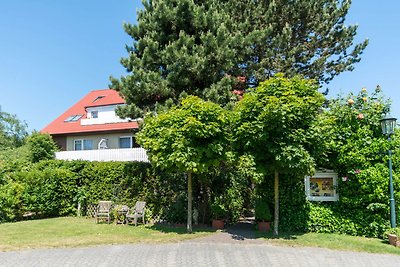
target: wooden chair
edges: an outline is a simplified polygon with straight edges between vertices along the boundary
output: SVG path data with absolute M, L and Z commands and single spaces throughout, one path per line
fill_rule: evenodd
M 141 201 L 137 201 L 134 207 L 128 210 L 127 214 L 126 215 L 126 225 L 130 224 L 129 223 L 132 219 L 135 225 L 136 227 L 137 225 L 137 219 L 140 218 L 142 219 L 142 223 L 145 224 L 145 208 L 146 202 Z
M 109 225 L 111 216 L 112 201 L 99 201 L 99 204 L 96 211 L 95 216 L 96 223 L 98 223 L 99 220 L 107 220 Z

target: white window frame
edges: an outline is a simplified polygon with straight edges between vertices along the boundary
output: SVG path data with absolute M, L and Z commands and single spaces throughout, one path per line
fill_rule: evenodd
M 74 142 L 74 151 L 78 151 L 83 150 L 83 139 L 75 139 Z M 81 144 L 81 149 L 76 149 L 76 144 L 79 140 Z
M 337 192 L 338 180 L 338 175 L 336 172 L 329 170 L 321 170 L 323 171 L 318 171 L 312 176 L 305 176 L 304 180 L 305 182 L 305 191 L 307 199 L 307 200 L 312 201 L 337 201 L 339 200 L 339 196 Z M 322 179 L 331 178 L 333 179 L 333 196 L 313 196 L 310 191 L 310 178 Z
M 83 115 L 81 114 L 77 114 L 79 115 L 72 115 L 68 117 L 68 118 L 63 121 L 65 122 L 75 122 L 79 120 Z
M 91 118 L 96 119 L 97 119 L 99 114 L 98 110 L 94 110 L 90 112 L 91 116 Z
M 93 150 L 93 140 L 89 139 L 75 139 L 74 142 L 74 151 L 78 151 L 82 150 Z M 92 143 L 92 147 L 91 149 L 87 149 L 84 144 L 85 142 L 86 141 L 91 141 Z M 77 150 L 76 147 L 76 142 L 77 142 L 80 141 L 81 143 L 81 149 L 79 150 L 79 149 Z
M 125 138 L 129 138 L 130 140 L 130 144 L 129 148 L 132 148 L 133 144 L 132 136 L 120 136 L 118 140 L 118 144 L 119 148 L 123 149 L 120 145 L 120 139 Z

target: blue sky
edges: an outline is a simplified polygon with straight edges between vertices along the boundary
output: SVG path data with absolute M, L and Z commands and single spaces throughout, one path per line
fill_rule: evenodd
M 18 118 L 27 122 L 30 130 L 40 130 L 91 90 L 108 88 L 110 74 L 117 77 L 127 74 L 119 62 L 120 58 L 126 56 L 125 44 L 131 44 L 131 39 L 123 30 L 123 22 L 134 23 L 136 20 L 136 11 L 140 6 L 140 0 L 84 0 L 55 1 L 51 0 L 16 0 L 12 1 L 0 0 L 0 9 L 3 13 L 0 17 L 0 105 L 3 111 L 16 114 Z M 400 70 L 398 66 L 400 62 L 399 46 L 400 38 L 400 17 L 398 13 L 400 3 L 394 0 L 389 0 L 381 4 L 375 1 L 366 1 L 354 0 L 345 23 L 359 25 L 357 40 L 369 39 L 370 43 L 353 72 L 342 73 L 329 84 L 330 96 L 359 90 L 364 87 L 371 91 L 379 84 L 386 95 L 392 99 L 392 114 L 400 118 Z

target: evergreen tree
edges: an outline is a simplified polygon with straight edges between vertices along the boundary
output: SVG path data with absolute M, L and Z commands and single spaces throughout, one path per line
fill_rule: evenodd
M 351 71 L 356 63 L 360 61 L 360 56 L 367 44 L 367 40 L 354 46 L 353 42 L 358 26 L 348 26 L 344 24 L 351 0 L 211 0 L 143 0 L 144 9 L 139 11 L 137 25 L 125 24 L 125 30 L 133 39 L 133 46 L 126 46 L 129 56 L 120 61 L 130 74 L 119 79 L 111 77 L 111 87 L 119 91 L 127 101 L 127 106 L 120 111 L 120 116 L 135 117 L 142 115 L 144 111 L 156 111 L 160 108 L 167 108 L 177 103 L 180 97 L 190 94 L 225 105 L 236 99 L 233 92 L 240 93 L 246 88 L 258 86 L 260 82 L 282 71 L 288 78 L 300 74 L 307 78 L 312 78 L 322 83 L 328 82 L 343 71 Z
M 250 79 L 250 82 L 257 86 L 259 82 L 267 79 L 279 72 L 285 73 L 288 78 L 299 74 L 307 78 L 315 79 L 321 83 L 327 83 L 343 71 L 352 71 L 355 63 L 360 62 L 360 55 L 368 44 L 368 40 L 353 46 L 353 41 L 357 31 L 357 25 L 348 26 L 344 24 L 352 0 L 275 0 L 263 1 L 245 0 L 237 1 L 227 0 L 223 3 L 224 9 L 229 12 L 238 30 L 243 33 L 243 44 L 239 51 L 243 60 L 242 65 Z

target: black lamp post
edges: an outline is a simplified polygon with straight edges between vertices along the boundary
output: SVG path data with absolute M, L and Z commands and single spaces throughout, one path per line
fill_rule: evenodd
M 389 179 L 390 201 L 390 217 L 391 227 L 394 228 L 396 227 L 396 219 L 395 208 L 394 191 L 393 187 L 392 168 L 392 152 L 389 147 L 388 153 L 389 157 Z M 387 114 L 381 121 L 382 130 L 383 134 L 387 136 L 389 143 L 391 140 L 390 136 L 395 133 L 394 132 L 395 128 L 397 119 Z

